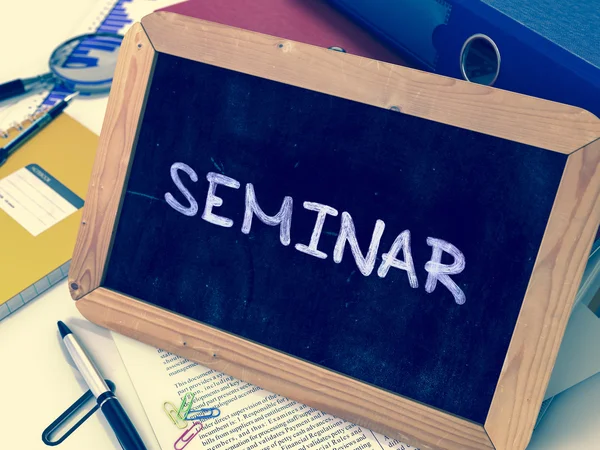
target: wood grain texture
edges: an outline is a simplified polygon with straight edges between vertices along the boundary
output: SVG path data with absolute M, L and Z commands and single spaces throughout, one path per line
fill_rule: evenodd
M 556 358 L 560 345 L 600 219 L 600 139 L 569 155 L 560 186 L 540 249 L 499 380 L 484 427 L 498 450 L 524 450 L 528 444 Z
M 564 153 L 569 153 L 600 137 L 600 121 L 590 113 L 578 108 L 420 71 L 339 52 L 333 55 L 330 50 L 166 12 L 157 12 L 143 18 L 142 24 L 156 50 L 193 60 L 385 108 L 395 107 L 404 113 Z
M 125 37 L 121 48 L 102 128 L 96 157 L 92 171 L 90 182 L 69 273 L 68 282 L 71 295 L 75 300 L 99 286 L 108 256 L 113 231 L 118 214 L 122 191 L 132 156 L 138 125 L 141 119 L 148 81 L 150 77 L 155 58 L 155 52 L 143 29 L 140 24 L 134 24 Z
M 233 376 L 367 428 L 416 446 L 422 449 L 470 450 L 493 449 L 482 426 L 464 420 L 305 362 L 161 309 L 101 287 L 76 302 L 79 311 L 87 318 L 98 324 L 148 344 L 177 354 L 210 368 Z

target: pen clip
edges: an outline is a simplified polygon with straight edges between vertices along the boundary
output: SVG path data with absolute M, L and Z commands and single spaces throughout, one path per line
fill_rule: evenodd
M 89 410 L 86 414 L 61 436 L 58 440 L 54 441 L 51 440 L 56 432 L 90 400 L 94 398 L 91 390 L 88 390 L 42 432 L 42 441 L 49 446 L 55 446 L 61 443 L 80 426 L 94 413 L 100 408 L 96 401 L 94 407 Z M 115 389 L 114 383 L 106 378 L 106 382 L 112 393 L 114 393 Z

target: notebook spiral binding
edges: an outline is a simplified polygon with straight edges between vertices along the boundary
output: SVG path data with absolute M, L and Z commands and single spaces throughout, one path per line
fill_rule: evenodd
M 42 116 L 49 108 L 48 106 L 41 106 L 32 113 L 27 115 L 23 120 L 19 122 L 15 121 L 9 127 L 4 129 L 0 129 L 0 138 L 7 139 L 12 136 L 19 133 L 30 126 L 33 122 Z

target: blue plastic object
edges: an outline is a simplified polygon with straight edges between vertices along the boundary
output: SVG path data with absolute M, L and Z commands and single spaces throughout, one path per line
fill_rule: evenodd
M 495 87 L 580 107 L 600 116 L 600 0 L 577 1 L 543 0 L 525 1 L 513 0 L 328 0 L 334 5 L 397 50 L 417 68 L 460 79 L 465 79 L 463 50 L 467 41 L 475 35 L 483 35 L 493 43 L 488 48 L 496 48 L 499 55 L 497 77 L 481 77 L 485 85 L 492 81 Z M 480 60 L 485 60 L 486 55 L 479 54 Z

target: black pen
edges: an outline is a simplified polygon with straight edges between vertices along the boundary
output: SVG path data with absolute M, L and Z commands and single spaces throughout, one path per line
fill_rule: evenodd
M 4 147 L 0 149 L 0 166 L 2 166 L 9 157 L 26 142 L 35 135 L 62 112 L 73 98 L 79 94 L 76 92 L 67 96 L 62 100 L 37 119 L 27 128 Z
M 97 369 L 75 337 L 67 326 L 62 321 L 58 321 L 58 328 L 65 346 L 70 355 L 93 395 L 94 395 L 100 408 L 113 430 L 121 446 L 125 450 L 147 450 L 134 426 L 114 394 L 109 388 Z

